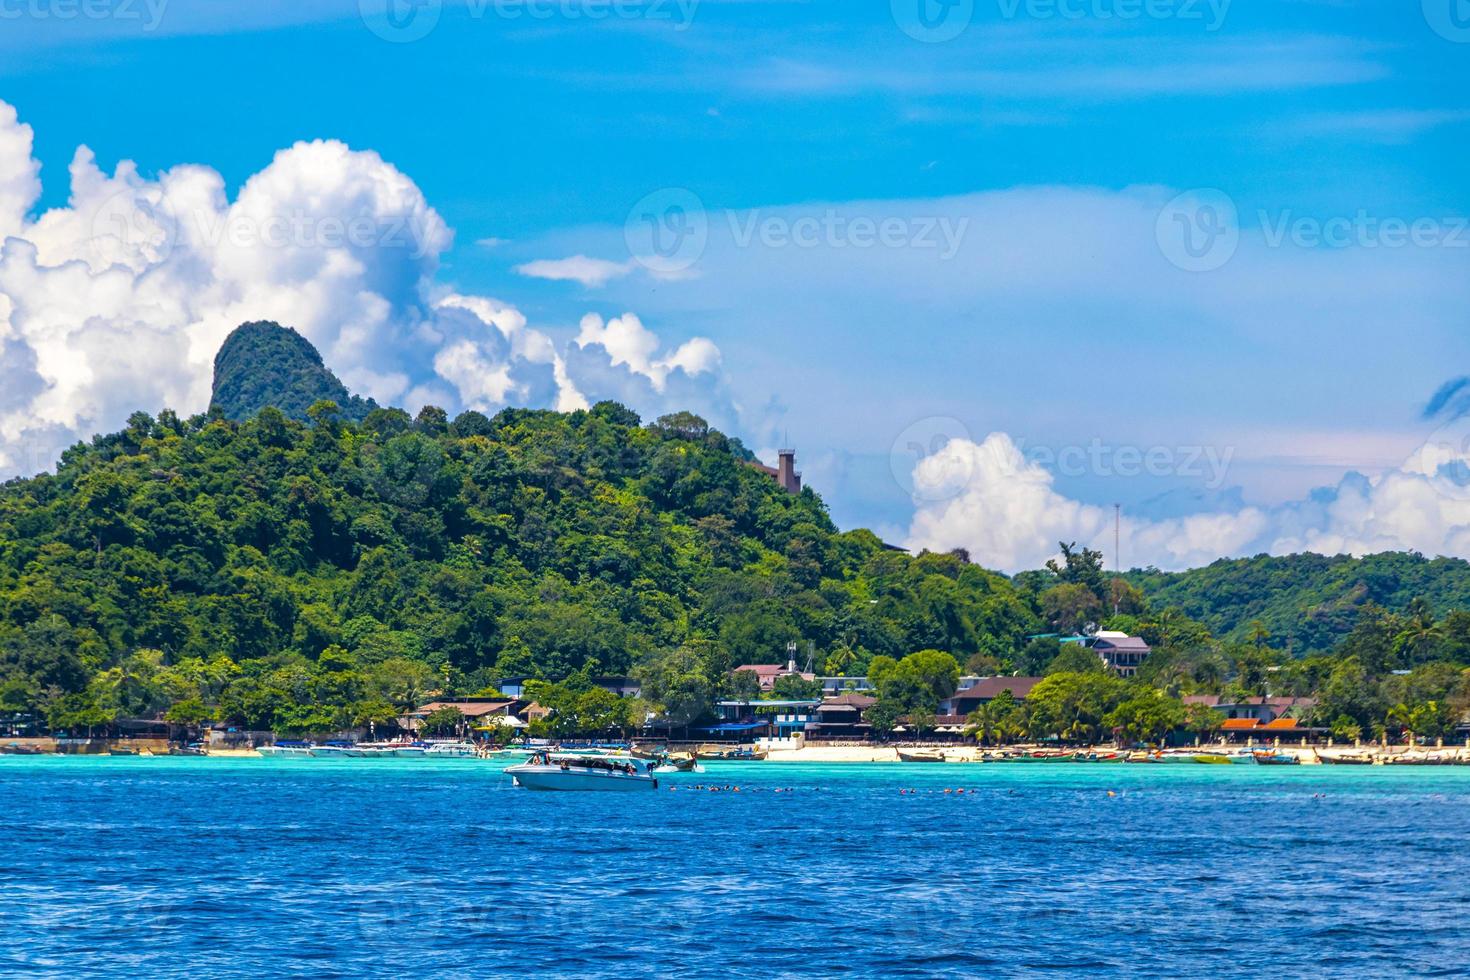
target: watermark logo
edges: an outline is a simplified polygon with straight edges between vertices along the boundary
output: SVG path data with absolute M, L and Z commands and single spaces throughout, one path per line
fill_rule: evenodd
M 1440 496 L 1457 501 L 1470 501 L 1470 415 L 1462 415 L 1449 420 L 1437 428 L 1415 452 L 1405 464 L 1405 470 L 1425 477 Z
M 359 0 L 359 12 L 364 24 L 377 36 L 392 43 L 411 43 L 427 37 L 436 27 L 442 14 L 442 0 Z
M 952 441 L 970 441 L 970 430 L 961 420 L 946 415 L 922 418 L 903 429 L 894 440 L 890 452 L 890 468 L 895 481 L 917 503 L 933 503 L 958 497 L 970 483 L 972 464 L 970 455 L 944 452 Z
M 933 251 L 942 260 L 952 259 L 959 251 L 970 223 L 969 217 L 930 216 L 908 217 L 893 216 L 877 217 L 864 214 L 848 214 L 834 208 L 828 208 L 819 213 L 790 217 L 779 215 L 764 215 L 754 210 L 742 213 L 727 212 L 731 240 L 738 249 L 757 245 L 770 249 L 792 248 L 807 249 L 912 249 Z
M 66 22 L 78 20 L 132 22 L 141 24 L 142 31 L 146 33 L 155 31 L 161 26 L 169 0 L 0 0 L 0 21 L 37 20 L 49 20 Z
M 462 7 L 471 21 L 493 19 L 515 22 L 635 20 L 671 23 L 676 31 L 683 31 L 693 22 L 700 0 L 467 0 Z M 364 23 L 375 35 L 394 43 L 408 43 L 424 39 L 437 27 L 443 12 L 443 0 L 359 0 L 359 12 Z
M 966 30 L 974 16 L 975 0 L 890 0 L 893 19 L 900 29 L 911 38 L 926 43 L 939 43 L 953 40 Z
M 1174 266 L 1186 272 L 1209 272 L 1223 267 L 1234 256 L 1239 244 L 1240 233 L 1238 213 L 1234 201 L 1222 191 L 1209 188 L 1187 191 L 1170 200 L 1157 216 L 1155 231 L 1156 240 L 1162 254 Z
M 101 203 L 92 214 L 90 231 L 93 243 L 113 243 L 117 248 L 107 247 L 109 253 L 96 256 L 105 265 L 122 259 L 130 264 L 139 259 L 150 265 L 162 263 L 170 257 L 181 239 L 180 223 L 165 201 L 146 192 L 127 189 L 114 194 Z
M 1423 15 L 1431 28 L 1442 37 L 1454 43 L 1470 43 L 1470 0 L 1422 0 Z
M 1275 214 L 1260 210 L 1257 215 L 1265 245 L 1269 248 L 1279 248 L 1286 245 L 1307 249 L 1326 248 L 1335 249 L 1352 248 L 1392 250 L 1409 247 L 1429 249 L 1470 249 L 1470 219 L 1459 217 L 1434 218 L 1426 216 L 1410 219 L 1393 216 L 1377 216 L 1362 208 L 1350 216 L 1342 215 L 1323 218 L 1312 216 L 1298 216 L 1288 209 Z
M 1218 31 L 1224 24 L 1233 0 L 997 0 L 1000 14 L 1006 20 L 1020 19 L 1078 21 L 1084 20 L 1129 22 L 1141 20 L 1199 22 L 1208 33 Z
M 629 211 L 625 221 L 624 236 L 629 253 L 635 261 L 657 275 L 676 275 L 686 271 L 702 258 L 709 239 L 709 219 L 702 202 L 695 193 L 685 188 L 663 188 L 644 196 Z
M 155 265 L 166 261 L 176 252 L 190 247 L 205 248 L 340 250 L 402 249 L 418 260 L 437 248 L 441 238 L 430 216 L 421 214 L 337 213 L 314 214 L 300 208 L 262 213 L 220 212 L 208 208 L 176 210 L 154 190 L 127 190 L 111 195 L 91 215 L 91 230 L 97 264 Z
M 1059 477 L 1070 478 L 1134 479 L 1143 478 L 1183 478 L 1198 482 L 1203 489 L 1213 491 L 1224 488 L 1236 453 L 1234 446 L 1196 445 L 1115 445 L 1095 437 L 1085 444 L 1075 444 L 1058 447 L 1028 444 L 1023 438 L 1016 444 L 1028 466 L 1039 467 Z

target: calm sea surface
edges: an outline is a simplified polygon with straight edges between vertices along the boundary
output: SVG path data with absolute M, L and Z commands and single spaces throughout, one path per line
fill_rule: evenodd
M 467 760 L 252 760 L 0 758 L 0 976 L 660 976 L 1001 975 L 1032 971 L 1145 975 L 1463 975 L 1470 971 L 1470 769 L 1276 768 L 1210 766 L 710 764 L 708 773 L 665 779 L 658 794 L 536 794 L 514 789 L 496 765 Z

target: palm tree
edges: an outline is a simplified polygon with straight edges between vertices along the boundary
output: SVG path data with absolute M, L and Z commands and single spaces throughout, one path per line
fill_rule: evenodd
M 1425 599 L 1416 597 L 1407 605 L 1403 629 L 1398 632 L 1393 641 L 1394 654 L 1402 665 L 1411 666 L 1433 660 L 1435 649 L 1443 637 L 1443 629 L 1434 620 L 1431 608 Z

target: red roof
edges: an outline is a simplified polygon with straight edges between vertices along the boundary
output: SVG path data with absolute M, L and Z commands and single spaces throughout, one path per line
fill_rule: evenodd
M 516 703 L 515 699 L 506 698 L 493 700 L 484 699 L 448 700 L 435 701 L 419 706 L 412 714 L 428 714 L 443 708 L 456 708 L 467 718 L 477 718 L 501 712 Z
M 992 700 L 1004 690 L 1010 690 L 1013 696 L 1023 700 L 1043 678 L 1037 677 L 988 677 L 982 679 L 972 687 L 955 693 L 952 697 L 952 701 Z
M 877 698 L 854 692 L 847 692 L 840 696 L 826 699 L 818 706 L 817 711 L 829 708 L 851 708 L 862 711 L 876 703 Z

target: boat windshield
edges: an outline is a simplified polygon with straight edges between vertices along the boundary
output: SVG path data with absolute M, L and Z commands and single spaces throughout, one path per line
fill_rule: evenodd
M 542 763 L 559 766 L 564 769 L 574 768 L 583 769 L 591 769 L 630 774 L 636 774 L 640 769 L 633 760 L 608 757 L 573 755 L 547 755 L 548 762 Z

